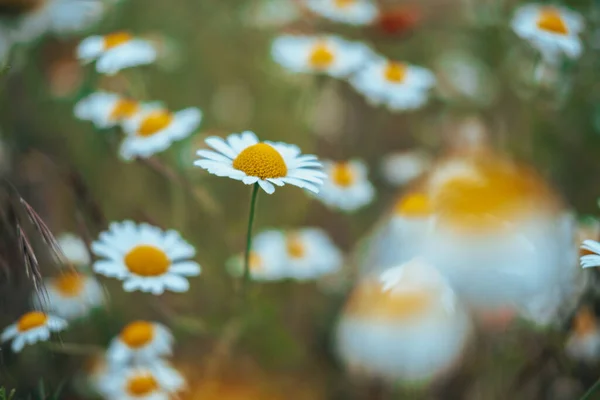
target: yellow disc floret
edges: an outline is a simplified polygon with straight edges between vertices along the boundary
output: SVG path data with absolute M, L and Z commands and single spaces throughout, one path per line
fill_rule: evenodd
M 333 52 L 326 43 L 318 42 L 320 43 L 315 44 L 310 53 L 309 58 L 309 63 L 311 67 L 318 69 L 325 69 L 329 67 L 334 61 L 335 57 Z
M 386 66 L 384 72 L 385 79 L 390 82 L 397 83 L 401 83 L 405 80 L 407 72 L 407 68 L 405 64 L 398 62 L 389 62 Z
M 259 143 L 248 147 L 241 152 L 233 161 L 233 168 L 237 170 L 243 171 L 246 175 L 261 178 L 259 179 L 278 178 L 287 176 L 287 167 L 283 158 L 279 152 L 275 148 L 268 144 L 264 143 Z
M 128 42 L 134 38 L 129 32 L 120 31 L 122 32 L 117 32 L 104 36 L 104 50 L 108 50 Z
M 349 163 L 345 162 L 341 162 L 333 165 L 330 175 L 331 179 L 335 184 L 339 186 L 346 187 L 351 186 L 354 182 L 355 177 L 352 169 Z
M 146 277 L 159 276 L 164 274 L 168 270 L 171 263 L 166 253 L 159 248 L 149 245 L 139 245 L 128 252 L 124 259 L 125 264 L 129 271 L 137 275 Z
M 119 99 L 115 104 L 109 116 L 109 119 L 114 121 L 119 120 L 126 118 L 132 117 L 139 109 L 139 105 L 136 101 L 124 98 L 125 99 Z
M 17 327 L 18 331 L 23 332 L 42 326 L 46 324 L 48 318 L 46 314 L 42 312 L 37 311 L 33 311 L 25 314 L 18 320 Z
M 120 335 L 121 340 L 130 348 L 139 348 L 144 346 L 151 342 L 154 336 L 154 327 L 151 322 L 143 321 L 134 321 L 126 326 L 122 331 Z
M 150 113 L 143 119 L 139 127 L 138 131 L 138 135 L 144 137 L 151 136 L 159 132 L 169 126 L 173 120 L 173 116 L 170 112 L 163 110 L 159 110 Z
M 564 35 L 568 34 L 568 28 L 559 11 L 551 7 L 541 9 L 537 22 L 538 28 L 546 31 L 558 34 Z
M 131 377 L 127 383 L 127 393 L 133 397 L 145 397 L 158 390 L 159 389 L 159 385 L 155 378 L 150 374 L 144 374 Z
M 62 275 L 54 279 L 54 285 L 57 291 L 64 296 L 71 297 L 76 296 L 81 293 L 84 285 L 84 277 L 80 274 L 74 272 L 70 272 Z

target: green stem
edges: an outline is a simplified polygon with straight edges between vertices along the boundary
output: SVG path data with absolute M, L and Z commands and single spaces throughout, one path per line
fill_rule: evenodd
M 250 276 L 250 257 L 252 238 L 252 230 L 255 212 L 256 201 L 259 188 L 259 184 L 255 183 L 252 190 L 250 209 L 247 231 L 246 246 L 244 257 L 244 268 L 243 272 L 242 293 L 244 297 L 246 289 L 247 288 Z
M 596 382 L 580 399 L 581 400 L 590 400 L 592 399 L 592 395 L 599 389 L 600 389 L 600 377 Z

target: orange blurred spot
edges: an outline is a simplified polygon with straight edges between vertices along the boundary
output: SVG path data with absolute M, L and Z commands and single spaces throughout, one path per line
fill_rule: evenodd
M 404 5 L 406 6 L 401 6 L 388 10 L 383 10 L 380 14 L 377 23 L 378 28 L 385 34 L 392 35 L 403 34 L 415 28 L 422 18 L 421 11 L 419 7 L 415 5 Z

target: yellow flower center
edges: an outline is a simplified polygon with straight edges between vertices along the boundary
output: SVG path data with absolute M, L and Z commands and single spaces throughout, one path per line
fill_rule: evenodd
M 56 290 L 64 296 L 68 297 L 72 297 L 76 296 L 80 294 L 83 288 L 84 284 L 84 277 L 80 274 L 74 272 L 70 272 L 55 278 L 54 283 Z
M 160 110 L 152 112 L 143 119 L 138 130 L 138 135 L 140 136 L 147 137 L 151 136 L 164 129 L 170 125 L 173 119 L 173 115 L 169 112 L 164 110 Z
M 336 7 L 341 8 L 345 8 L 350 6 L 356 3 L 356 0 L 334 0 L 334 3 Z
M 397 291 L 392 290 L 383 292 L 381 285 L 378 282 L 370 281 L 359 285 L 352 294 L 345 308 L 345 312 L 356 317 L 363 317 L 381 320 L 391 319 L 395 320 L 402 319 L 407 319 L 418 316 L 427 310 L 431 305 L 434 298 L 432 292 L 425 290 Z
M 288 255 L 292 258 L 296 258 L 296 259 L 304 257 L 306 250 L 304 244 L 299 236 L 295 234 L 289 234 L 286 240 L 286 247 Z
M 263 143 L 259 143 L 248 147 L 241 152 L 233 161 L 233 168 L 242 171 L 249 176 L 257 177 L 261 179 L 286 177 L 287 173 L 287 167 L 283 158 L 279 152 L 269 144 Z
M 401 83 L 405 80 L 407 72 L 407 68 L 404 63 L 396 62 L 389 62 L 385 68 L 384 73 L 385 79 L 390 82 L 397 83 Z
M 405 196 L 400 199 L 397 203 L 395 209 L 395 213 L 398 215 L 408 217 L 424 217 L 428 216 L 432 212 L 432 208 L 430 200 L 427 195 L 420 193 L 413 193 Z
M 334 54 L 327 44 L 322 42 L 318 42 L 320 43 L 315 44 L 313 48 L 310 53 L 309 59 L 309 63 L 313 68 L 320 69 L 325 69 L 329 67 L 333 63 L 335 58 Z
M 37 311 L 33 311 L 25 314 L 18 320 L 17 327 L 18 331 L 23 332 L 45 325 L 48 318 L 46 314 L 42 312 Z
M 127 325 L 122 331 L 120 335 L 121 339 L 128 347 L 136 349 L 144 346 L 151 342 L 154 336 L 154 329 L 153 325 L 149 322 L 145 321 L 136 321 Z
M 159 388 L 158 382 L 156 380 L 151 374 L 141 375 L 135 376 L 129 379 L 127 385 L 127 391 L 131 396 L 136 397 L 143 397 L 148 395 L 158 390 Z
M 110 34 L 104 36 L 104 50 L 108 50 L 128 42 L 134 38 L 129 32 L 120 31 L 122 32 L 117 32 Z
M 564 35 L 568 34 L 568 28 L 559 11 L 551 7 L 541 10 L 537 21 L 537 25 L 539 29 L 558 34 Z
M 171 263 L 166 253 L 159 248 L 149 245 L 139 245 L 128 252 L 124 259 L 125 264 L 130 272 L 137 275 L 147 277 L 160 276 L 167 272 Z
M 263 268 L 262 257 L 261 259 L 260 255 L 255 252 L 250 252 L 249 266 L 251 271 L 261 271 Z
M 110 114 L 109 119 L 115 121 L 130 117 L 134 115 L 139 109 L 139 105 L 136 101 L 128 99 L 119 99 L 116 103 L 112 110 Z
M 336 164 L 332 167 L 332 170 L 330 175 L 332 180 L 335 184 L 339 186 L 346 187 L 351 186 L 354 182 L 355 177 L 352 169 L 349 163 L 345 162 L 341 162 Z

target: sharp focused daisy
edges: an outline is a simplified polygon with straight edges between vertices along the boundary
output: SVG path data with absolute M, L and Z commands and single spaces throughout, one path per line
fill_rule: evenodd
M 140 320 L 129 323 L 124 327 L 119 335 L 113 339 L 107 351 L 107 358 L 110 362 L 120 364 L 131 362 L 138 363 L 148 362 L 156 359 L 160 357 L 170 355 L 172 351 L 173 341 L 173 337 L 168 328 L 159 323 Z
M 573 59 L 579 57 L 582 51 L 582 45 L 578 35 L 584 28 L 583 18 L 577 13 L 563 7 L 551 5 L 527 4 L 517 9 L 512 22 L 512 28 L 518 36 L 529 41 L 531 45 L 538 49 L 547 62 L 554 62 L 559 61 L 562 54 Z
M 435 75 L 427 69 L 402 62 L 389 60 L 381 58 L 374 58 L 351 79 L 350 83 L 374 105 L 384 104 L 391 110 L 408 110 L 420 108 L 428 101 L 429 91 L 436 83 Z
M 585 254 L 580 257 L 580 263 L 583 268 L 597 267 L 600 266 L 600 243 L 594 240 L 585 240 L 581 247 Z
M 12 346 L 13 352 L 18 352 L 22 350 L 25 345 L 48 340 L 52 332 L 56 332 L 64 330 L 67 326 L 67 322 L 61 318 L 38 311 L 32 311 L 21 316 L 17 322 L 5 328 L 0 337 L 2 343 L 13 339 Z
M 205 142 L 216 151 L 206 150 L 199 150 L 196 154 L 202 158 L 194 162 L 195 165 L 204 169 L 213 174 L 239 180 L 248 185 L 257 183 L 265 192 L 272 194 L 275 190 L 275 186 L 282 186 L 286 184 L 294 185 L 317 194 L 326 176 L 321 170 L 321 164 L 314 155 L 301 155 L 299 147 L 280 142 L 260 141 L 253 132 L 247 131 L 240 134 L 233 134 L 224 139 L 217 137 L 208 137 Z
M 120 150 L 121 157 L 126 160 L 130 160 L 136 157 L 146 158 L 156 153 L 166 150 L 173 142 L 184 139 L 192 134 L 199 126 L 202 118 L 202 114 L 200 110 L 192 107 L 175 112 L 171 112 L 165 109 L 150 105 L 134 115 L 129 119 L 125 120 L 123 124 L 123 129 L 127 135 L 122 144 Z
M 166 290 L 177 292 L 186 292 L 189 288 L 189 283 L 186 277 L 200 275 L 200 267 L 197 263 L 188 259 L 195 257 L 195 248 L 181 238 L 179 233 L 173 230 L 163 231 L 159 228 L 144 223 L 138 224 L 131 221 L 111 223 L 108 231 L 102 232 L 98 240 L 91 244 L 94 254 L 104 259 L 95 262 L 93 267 L 95 272 L 110 277 L 115 277 L 124 281 L 124 290 L 128 292 L 138 290 L 155 294 L 161 294 Z
M 78 58 L 84 62 L 91 62 L 96 60 L 96 69 L 99 73 L 110 74 L 114 74 L 126 68 L 153 63 L 157 57 L 157 52 L 150 42 L 143 39 L 137 38 L 128 32 L 116 32 L 103 36 L 92 36 L 85 39 L 79 44 L 77 51 Z
M 76 266 L 85 266 L 89 265 L 91 261 L 89 252 L 84 241 L 80 237 L 70 233 L 63 233 L 57 236 L 57 241 L 68 262 Z
M 324 166 L 324 172 L 328 175 L 317 197 L 320 200 L 329 207 L 336 208 L 348 212 L 354 211 L 369 204 L 373 199 L 375 195 L 375 191 L 373 186 L 369 181 L 367 175 L 367 168 L 363 161 L 357 160 L 352 160 L 348 161 L 337 162 L 327 161 L 323 162 Z
M 27 42 L 36 39 L 47 32 L 59 34 L 68 34 L 83 31 L 93 24 L 99 21 L 103 14 L 104 8 L 103 0 L 33 0 L 29 1 L 12 2 L 8 6 L 15 20 L 11 27 L 11 37 L 18 42 Z
M 400 186 L 407 183 L 421 175 L 428 169 L 431 164 L 431 158 L 426 154 L 420 151 L 414 150 L 416 151 L 408 151 L 390 154 L 384 157 L 381 164 L 381 170 L 386 181 L 395 186 Z
M 68 320 L 86 316 L 90 310 L 103 304 L 105 299 L 103 289 L 96 279 L 82 274 L 70 271 L 53 278 L 46 279 L 45 284 L 46 294 L 42 295 L 34 294 L 32 299 L 36 309 L 46 310 L 57 316 L 64 318 Z
M 284 269 L 286 257 L 285 249 L 279 245 L 279 231 L 265 231 L 255 236 L 252 241 L 252 247 L 249 260 L 250 276 L 253 280 L 262 281 L 271 281 L 283 279 L 287 277 Z M 243 271 L 243 255 L 233 257 L 228 263 L 228 267 L 232 274 L 240 276 Z
M 332 35 L 324 36 L 303 36 L 283 35 L 274 40 L 271 51 L 273 59 L 278 63 L 295 73 L 321 73 L 337 77 L 345 77 L 359 69 L 373 54 L 369 47 L 361 43 L 347 41 L 337 36 Z
M 594 363 L 600 360 L 600 326 L 597 321 L 596 317 L 591 309 L 587 307 L 584 307 L 577 312 L 573 322 L 572 330 L 567 340 L 566 347 L 567 354 L 574 359 L 590 363 Z
M 75 105 L 74 112 L 76 118 L 83 120 L 91 121 L 99 129 L 109 128 L 119 124 L 125 120 L 133 117 L 136 113 L 140 111 L 140 105 L 138 102 L 114 93 L 102 92 L 95 92 L 82 99 Z
M 334 21 L 354 25 L 366 25 L 374 22 L 378 15 L 378 11 L 376 5 L 370 0 L 306 0 L 306 4 L 309 9 L 315 13 L 321 16 Z
M 468 341 L 471 326 L 469 318 L 445 280 L 436 270 L 421 260 L 416 259 L 385 272 L 378 277 L 371 276 L 359 282 L 351 294 L 345 307 L 337 329 L 337 346 L 339 354 L 348 367 L 356 372 L 393 381 L 398 380 L 420 382 L 442 375 L 457 363 Z
M 166 363 L 157 360 L 147 366 L 138 366 L 114 369 L 108 372 L 106 377 L 100 380 L 99 385 L 99 390 L 107 399 L 132 400 L 168 400 L 173 398 L 176 393 L 184 389 L 186 385 L 184 377 L 175 369 Z

